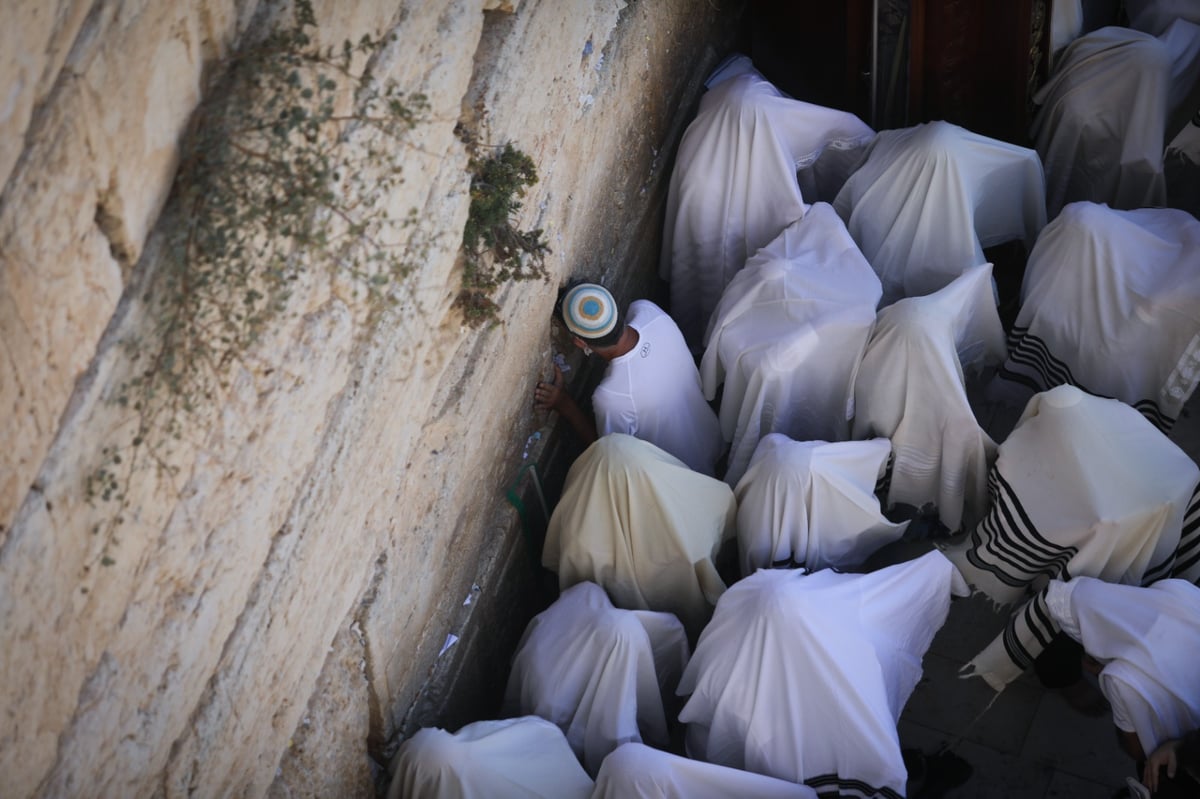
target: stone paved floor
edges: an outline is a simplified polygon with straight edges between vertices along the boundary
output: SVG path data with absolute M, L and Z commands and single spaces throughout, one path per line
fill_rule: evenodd
M 1044 690 L 1032 674 L 1027 674 L 997 695 L 979 678 L 960 680 L 957 670 L 984 647 L 1002 628 L 1006 617 L 994 611 L 986 599 L 979 596 L 953 601 L 948 621 L 936 637 L 924 661 L 924 677 L 903 712 L 899 726 L 901 745 L 932 753 L 947 745 L 974 768 L 970 780 L 945 794 L 948 799 L 1111 799 L 1124 785 L 1125 776 L 1134 774 L 1133 761 L 1118 748 L 1111 717 L 1089 718 L 1071 709 L 1056 693 Z M 1197 392 L 1172 431 L 1171 439 L 1200 463 L 1200 396 Z M 1017 412 L 975 403 L 982 425 L 1000 442 L 1016 422 Z M 880 554 L 881 562 L 899 562 L 921 554 L 931 548 L 927 542 L 901 542 Z

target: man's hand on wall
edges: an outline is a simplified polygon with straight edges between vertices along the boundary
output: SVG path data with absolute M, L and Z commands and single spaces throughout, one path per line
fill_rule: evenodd
M 593 421 L 586 416 L 565 388 L 565 379 L 560 368 L 555 365 L 553 381 L 539 381 L 535 387 L 534 404 L 535 409 L 546 411 L 553 410 L 566 419 L 587 446 L 597 439 L 597 432 Z

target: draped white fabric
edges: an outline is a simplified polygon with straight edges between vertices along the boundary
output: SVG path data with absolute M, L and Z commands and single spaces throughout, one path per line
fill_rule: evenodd
M 875 319 L 875 309 L 881 294 L 880 283 L 831 206 L 820 202 L 753 256 L 731 281 L 714 313 L 705 337 L 706 349 L 701 362 L 701 379 L 706 397 L 713 400 L 723 382 L 720 413 L 722 433 L 731 444 L 725 480 L 733 486 L 741 477 L 761 437 L 780 431 L 797 440 L 844 440 L 849 434 L 853 377 Z
M 687 661 L 689 652 L 686 635 L 680 622 L 671 614 L 616 609 L 600 586 L 586 581 L 567 589 L 552 606 L 531 620 L 515 653 L 504 700 L 504 715 L 537 715 L 558 725 L 590 774 L 594 775 L 609 752 L 631 740 L 665 747 L 669 742 L 662 692 L 672 693 Z
M 561 589 L 582 581 L 593 581 L 603 586 L 617 607 L 673 612 L 693 637 L 701 631 L 725 586 L 714 563 L 723 542 L 734 537 L 736 508 L 732 490 L 725 483 L 690 470 L 681 461 L 653 445 L 622 433 L 601 437 L 578 458 L 569 470 L 561 499 L 552 514 L 543 551 L 542 564 L 558 574 Z
M 679 719 L 687 724 L 687 751 L 692 757 L 810 785 L 819 791 L 839 787 L 851 795 L 899 797 L 903 793 L 907 774 L 901 755 L 896 725 L 900 712 L 920 678 L 922 657 L 947 615 L 951 593 L 965 594 L 965 587 L 950 563 L 937 551 L 915 560 L 863 575 L 822 571 L 809 575 L 799 570 L 761 570 L 733 585 L 723 597 L 684 674 L 678 691 L 692 694 Z
M 818 799 L 818 795 L 811 787 L 762 775 L 678 756 L 637 743 L 630 743 L 622 746 L 606 758 L 597 777 L 592 799 L 731 799 Z
M 1085 651 L 1105 665 L 1099 677 L 1100 687 L 1113 706 L 1114 718 L 1123 719 L 1137 735 L 1144 752 L 1150 753 L 1161 743 L 1200 727 L 1200 671 L 1195 660 L 1200 650 L 1200 588 L 1182 579 L 1164 580 L 1145 587 L 1112 584 L 1088 577 L 1076 577 L 1068 582 L 1052 581 L 1047 590 L 1047 607 L 1062 629 L 1082 644 Z
M 985 263 L 983 248 L 1018 239 L 1030 247 L 1046 221 L 1044 178 L 1040 161 L 1035 151 L 993 139 L 945 122 L 931 122 L 904 129 L 881 131 L 870 145 L 865 163 L 847 180 L 833 204 L 881 280 L 885 307 L 901 298 L 926 295 L 943 288 L 969 268 Z
M 995 453 L 995 445 L 975 419 L 966 394 L 964 373 L 1001 362 L 1005 354 L 1004 333 L 993 301 L 990 264 L 970 269 L 942 290 L 928 296 L 904 299 L 880 312 L 855 382 L 854 439 L 885 437 L 892 441 L 894 463 L 887 500 L 888 507 L 900 503 L 920 508 L 929 503 L 936 504 L 941 522 L 952 531 L 975 523 L 987 509 L 987 474 Z
M 1030 129 L 1046 171 L 1046 205 L 1052 218 L 1068 203 L 1086 200 L 1126 209 L 1165 205 L 1163 154 L 1167 117 L 1173 105 L 1182 99 L 1195 76 L 1200 49 L 1200 27 L 1179 20 L 1161 38 L 1123 27 L 1106 27 L 1078 38 L 1063 53 L 1057 70 L 1033 98 L 1040 107 Z
M 969 582 L 998 602 L 1007 604 L 1021 599 L 1039 574 L 1097 577 L 1112 582 L 1139 584 L 1149 569 L 1171 557 L 1177 547 L 1188 503 L 1200 477 L 1200 471 L 1191 458 L 1126 403 L 1093 396 L 1070 386 L 1060 386 L 1032 397 L 1012 434 L 1000 445 L 992 478 L 995 509 L 966 542 L 947 552 Z
M 708 320 L 726 285 L 748 258 L 806 212 L 797 179 L 797 169 L 814 164 L 826 149 L 845 152 L 858 150 L 870 140 L 874 132 L 854 115 L 788 98 L 753 70 L 725 80 L 704 94 L 698 113 L 681 140 L 669 189 L 660 264 L 662 277 L 670 282 L 671 312 L 690 346 L 698 349 Z M 858 158 L 839 159 L 847 170 Z M 826 179 L 836 183 L 837 175 Z
M 762 439 L 743 478 L 734 490 L 738 504 L 737 527 L 741 573 L 745 576 L 762 567 L 799 565 L 814 571 L 828 567 L 848 569 L 858 566 L 877 549 L 900 538 L 909 523 L 893 523 L 883 516 L 873 489 L 884 474 L 892 447 L 887 439 L 830 443 L 819 441 L 796 442 L 780 434 L 771 434 Z
M 993 508 L 968 539 L 945 551 L 971 585 L 1002 605 L 1024 600 L 1045 578 L 1091 576 L 1110 582 L 1138 585 L 1173 572 L 1190 500 L 1200 478 L 1200 470 L 1188 456 L 1133 409 L 1117 400 L 1095 397 L 1066 384 L 1032 397 L 1016 427 L 1000 448 L 990 480 Z M 983 678 L 998 690 L 1019 675 L 1055 631 L 1035 615 L 1019 612 L 1016 620 L 967 665 L 969 671 Z
M 1193 0 L 1125 0 L 1125 7 L 1131 28 L 1157 36 L 1163 33 L 1179 18 L 1200 25 L 1200 4 Z
M 401 745 L 393 761 L 393 776 L 388 795 L 389 799 L 422 799 L 427 796 L 442 799 L 588 799 L 594 785 L 579 763 L 559 728 L 544 719 L 531 717 L 471 723 L 453 734 L 437 728 L 424 728 Z
M 1058 55 L 1062 49 L 1068 45 L 1082 33 L 1083 23 L 1083 15 L 1082 0 L 1055 0 L 1052 5 L 1050 44 L 1051 71 L 1057 62 Z
M 1168 110 L 1173 111 L 1190 95 L 1200 74 L 1200 19 L 1177 19 L 1157 38 L 1165 46 L 1170 62 L 1170 81 L 1168 91 Z M 1193 17 L 1200 17 L 1200 11 L 1193 12 Z
M 1070 204 L 1043 232 L 1028 261 L 1022 291 L 1022 305 L 1009 339 L 1009 355 L 990 390 L 993 397 L 1023 403 L 1034 393 L 1066 382 L 1095 394 L 1114 397 L 1134 406 L 1162 431 L 1169 431 L 1200 377 L 1200 222 L 1184 211 L 1168 209 L 1113 210 L 1104 205 L 1083 202 Z

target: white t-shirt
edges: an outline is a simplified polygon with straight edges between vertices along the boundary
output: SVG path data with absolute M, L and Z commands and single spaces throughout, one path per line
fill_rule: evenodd
M 1046 590 L 1046 609 L 1065 634 L 1080 642 L 1088 653 L 1105 665 L 1099 676 L 1099 687 L 1111 705 L 1114 724 L 1121 730 L 1136 733 L 1144 752 L 1152 752 L 1161 742 L 1179 737 L 1200 725 L 1200 674 L 1195 667 L 1195 654 L 1200 648 L 1200 587 L 1181 579 L 1164 579 L 1147 586 L 1115 584 L 1080 575 L 1067 582 L 1052 580 Z
M 678 458 L 695 471 L 712 477 L 722 444 L 719 420 L 704 398 L 696 365 L 677 325 L 661 308 L 648 300 L 637 300 L 629 306 L 627 324 L 639 333 L 639 341 L 631 351 L 612 360 L 602 381 L 592 396 L 598 434 L 625 433 L 653 444 Z

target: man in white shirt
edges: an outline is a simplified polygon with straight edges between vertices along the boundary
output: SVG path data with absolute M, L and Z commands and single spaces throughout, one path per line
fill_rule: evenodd
M 1200 649 L 1200 588 L 1185 579 L 1167 579 L 1145 586 L 1115 584 L 1082 575 L 1068 581 L 1050 580 L 1045 591 L 1045 604 L 1050 620 L 1089 654 L 1102 692 L 1110 704 L 1122 748 L 1140 764 L 1162 744 L 1179 738 L 1200 726 L 1200 672 L 1195 667 L 1195 655 Z M 1147 781 L 1156 774 L 1157 765 L 1146 773 Z
M 704 397 L 697 367 L 677 325 L 661 308 L 646 299 L 631 302 L 627 319 L 622 318 L 611 292 L 595 283 L 572 283 L 562 291 L 554 315 L 565 326 L 576 346 L 609 362 L 606 374 L 593 394 L 594 425 L 564 389 L 562 371 L 556 368 L 553 382 L 539 382 L 535 390 L 535 408 L 557 411 L 572 424 L 586 445 L 608 433 L 625 433 L 656 445 L 700 473 L 713 477 L 723 444 L 718 418 Z

